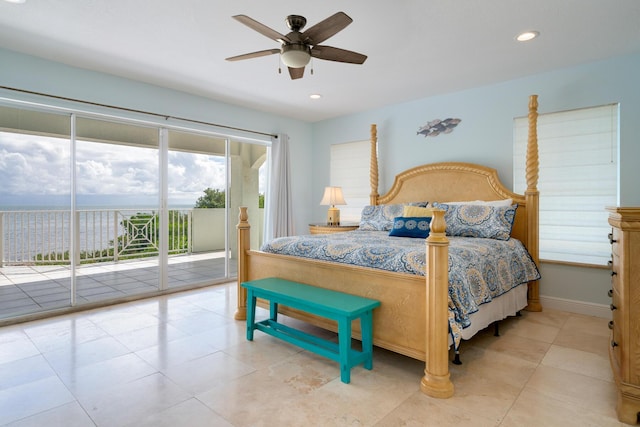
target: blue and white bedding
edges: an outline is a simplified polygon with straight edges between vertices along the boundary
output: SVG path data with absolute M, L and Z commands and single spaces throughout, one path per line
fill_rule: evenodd
M 529 253 L 521 242 L 515 239 L 503 240 L 449 236 L 449 324 L 456 349 L 461 339 L 461 331 L 470 325 L 470 315 L 478 310 L 479 306 L 490 301 L 517 286 L 541 278 L 538 270 Z M 389 236 L 387 231 L 367 231 L 357 230 L 350 232 L 320 235 L 297 236 L 277 238 L 264 244 L 260 250 L 267 252 L 335 262 L 425 276 L 426 253 L 424 239 Z

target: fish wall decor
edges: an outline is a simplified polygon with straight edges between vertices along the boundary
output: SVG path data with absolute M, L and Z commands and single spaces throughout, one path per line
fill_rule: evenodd
M 442 133 L 451 133 L 456 126 L 462 121 L 458 118 L 448 118 L 443 120 L 437 119 L 431 121 L 426 124 L 418 129 L 417 135 L 424 135 L 424 137 L 430 136 L 434 137 Z

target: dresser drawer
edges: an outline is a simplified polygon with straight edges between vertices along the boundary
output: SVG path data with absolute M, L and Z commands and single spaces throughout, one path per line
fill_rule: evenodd
M 619 366 L 621 362 L 621 345 L 624 339 L 624 311 L 623 302 L 621 299 L 619 294 L 614 290 L 612 294 L 611 310 L 612 312 L 612 320 L 609 325 L 612 330 L 610 345 L 613 347 L 613 354 Z
M 611 276 L 611 281 L 612 289 L 616 290 L 623 297 L 623 290 L 621 286 L 620 275 L 620 260 L 618 255 L 614 254 L 612 255 Z
M 612 252 L 615 256 L 619 256 L 620 241 L 622 237 L 622 234 L 620 229 L 614 227 L 612 230 L 611 234 L 609 235 L 609 239 L 611 244 Z

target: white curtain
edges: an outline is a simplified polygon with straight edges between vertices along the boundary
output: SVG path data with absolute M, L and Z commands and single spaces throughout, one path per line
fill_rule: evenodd
M 291 178 L 289 152 L 289 137 L 285 134 L 280 134 L 276 137 L 272 137 L 272 141 L 269 168 L 269 176 L 265 198 L 265 219 L 264 240 L 267 241 L 277 237 L 289 236 L 295 234 L 293 217 L 291 191 Z

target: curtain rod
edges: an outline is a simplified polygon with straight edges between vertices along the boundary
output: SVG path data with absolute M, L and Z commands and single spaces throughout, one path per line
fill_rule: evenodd
M 235 130 L 245 132 L 277 138 L 277 135 L 268 133 L 219 124 L 168 115 L 150 112 L 142 110 L 133 109 L 88 101 L 54 95 L 38 92 L 4 86 L 0 86 L 0 89 L 4 89 L 28 94 L 42 96 L 60 100 L 81 103 L 94 106 L 103 107 L 124 111 L 149 115 L 166 119 L 164 120 L 173 119 L 198 124 L 200 124 L 222 128 L 231 130 Z

